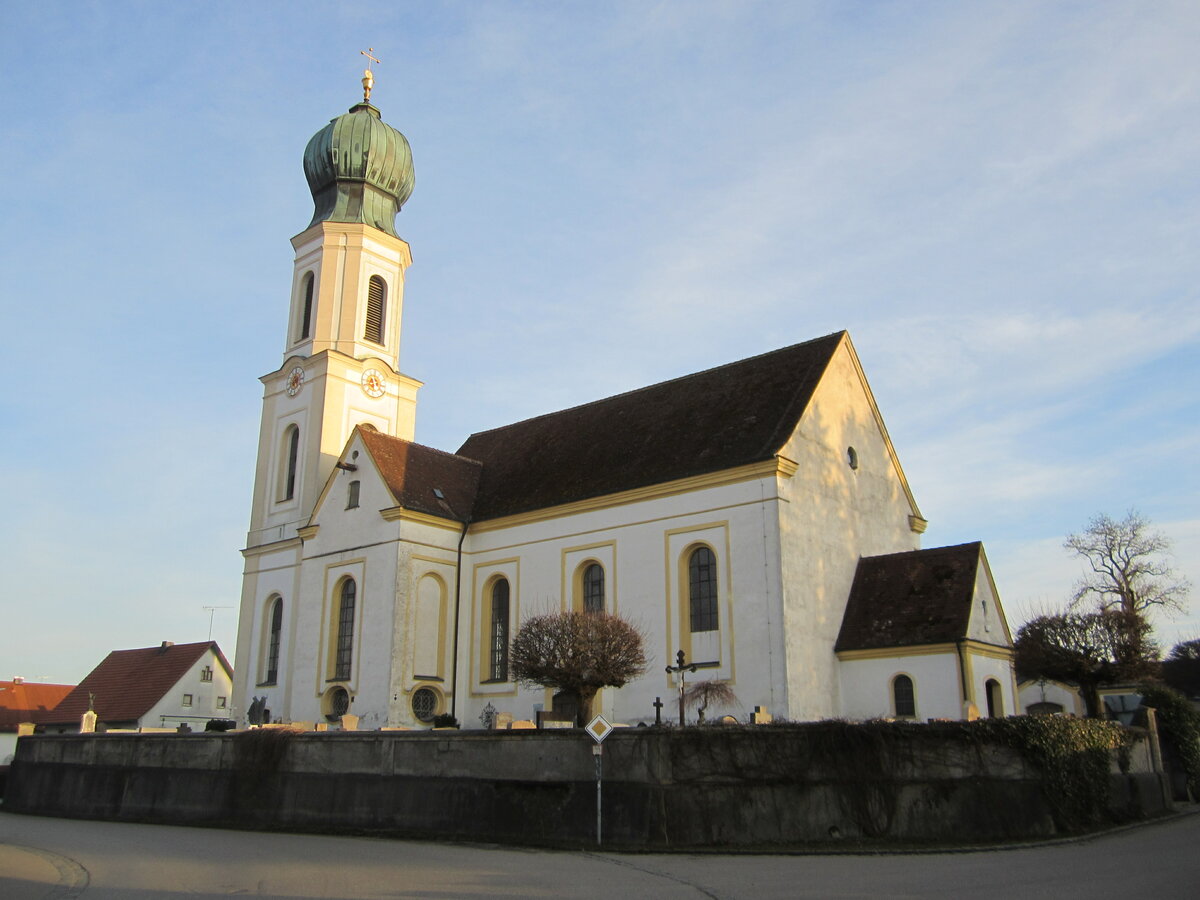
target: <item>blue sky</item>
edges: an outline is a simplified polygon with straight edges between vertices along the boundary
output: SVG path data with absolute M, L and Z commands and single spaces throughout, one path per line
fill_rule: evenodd
M 1080 569 L 1060 548 L 1099 511 L 1119 516 L 1132 506 L 1175 539 L 1177 569 L 1200 584 L 1200 8 L 1193 2 L 0 3 L 0 296 L 10 335 L 0 356 L 5 627 L 0 629 L 0 674 L 73 683 L 112 649 L 207 639 L 209 606 L 236 606 L 262 396 L 257 378 L 281 365 L 292 254 L 288 239 L 308 224 L 312 203 L 299 164 L 304 144 L 359 97 L 360 49 L 372 46 L 381 60 L 373 100 L 414 146 L 417 187 L 397 222 L 415 257 L 407 284 L 401 369 L 422 381 L 417 440 L 455 450 L 470 433 L 840 330 L 849 329 L 929 528 L 924 546 L 983 539 L 1014 628 L 1031 611 L 1059 605 Z M 1157 625 L 1166 645 L 1200 634 L 1200 604 Z M 212 636 L 232 653 L 235 609 L 212 612 Z

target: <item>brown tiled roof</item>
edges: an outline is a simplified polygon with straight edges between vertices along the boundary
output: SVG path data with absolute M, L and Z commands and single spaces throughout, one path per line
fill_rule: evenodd
M 0 681 L 0 731 L 15 731 L 16 725 L 29 722 L 38 723 L 45 721 L 45 716 L 69 694 L 74 686 L 70 685 L 8 681 Z
M 112 651 L 44 720 L 49 723 L 78 723 L 88 708 L 90 692 L 95 694 L 95 711 L 99 721 L 112 723 L 137 721 L 168 693 L 209 648 L 214 651 L 220 662 L 231 675 L 232 668 L 214 641 Z
M 407 509 L 461 522 L 466 521 L 471 510 L 480 476 L 481 464 L 476 461 L 387 435 L 370 428 L 360 427 L 359 433 L 368 451 L 372 456 L 397 504 Z M 435 490 L 443 494 L 439 499 Z
M 860 559 L 835 649 L 839 651 L 900 647 L 953 642 L 966 637 L 982 547 L 979 541 L 955 546 L 920 550 Z
M 472 520 L 480 521 L 728 469 L 772 458 L 790 437 L 845 332 L 840 332 L 681 378 L 470 436 L 457 454 L 484 463 Z

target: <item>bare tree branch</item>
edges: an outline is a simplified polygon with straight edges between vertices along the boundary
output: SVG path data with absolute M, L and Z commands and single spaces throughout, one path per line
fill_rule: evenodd
M 1094 599 L 1100 609 L 1116 609 L 1142 616 L 1154 607 L 1181 612 L 1191 587 L 1188 581 L 1177 576 L 1169 561 L 1171 541 L 1164 533 L 1152 530 L 1149 521 L 1131 509 L 1123 520 L 1117 521 L 1104 514 L 1094 516 L 1084 532 L 1068 535 L 1063 546 L 1084 559 L 1090 571 L 1077 584 L 1070 601 L 1073 608 L 1089 599 Z

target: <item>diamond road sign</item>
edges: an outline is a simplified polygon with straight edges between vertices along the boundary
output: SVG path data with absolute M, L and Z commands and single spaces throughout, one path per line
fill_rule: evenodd
M 597 715 L 586 727 L 585 729 L 593 738 L 597 744 L 602 743 L 609 733 L 613 730 L 613 726 L 601 715 Z

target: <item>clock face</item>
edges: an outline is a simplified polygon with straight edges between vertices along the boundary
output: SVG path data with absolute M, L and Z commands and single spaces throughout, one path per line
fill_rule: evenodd
M 289 396 L 295 396 L 301 388 L 305 377 L 305 370 L 301 367 L 297 366 L 290 371 L 286 383 L 286 389 Z
M 363 391 L 370 397 L 377 398 L 381 396 L 385 393 L 386 383 L 382 373 L 374 369 L 368 369 L 363 373 L 361 381 Z

